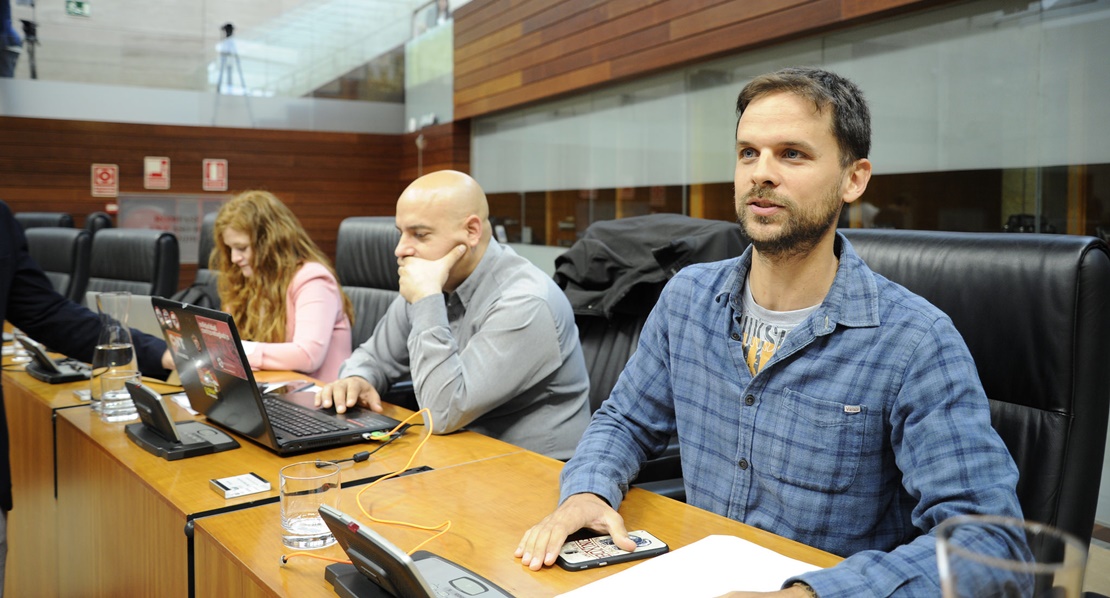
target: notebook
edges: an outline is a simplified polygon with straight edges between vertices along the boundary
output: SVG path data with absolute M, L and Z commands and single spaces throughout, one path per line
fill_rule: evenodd
M 409 555 L 372 530 L 343 513 L 325 504 L 319 508 L 321 516 L 353 564 L 329 564 L 324 575 L 339 596 L 392 596 L 400 598 L 474 597 L 481 598 L 513 598 L 509 594 L 488 580 L 457 564 L 429 552 L 419 551 Z
M 301 392 L 262 395 L 254 378 L 232 317 L 226 313 L 158 297 L 151 297 L 153 311 L 172 355 L 183 387 L 193 409 L 203 413 L 209 421 L 239 434 L 282 455 L 366 441 L 372 432 L 393 429 L 398 421 L 366 409 L 354 408 L 341 414 L 313 408 L 315 393 Z

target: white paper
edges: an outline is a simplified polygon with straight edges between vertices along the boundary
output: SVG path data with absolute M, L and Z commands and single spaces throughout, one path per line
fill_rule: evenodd
M 738 537 L 721 535 L 712 535 L 692 544 L 645 561 L 635 566 L 562 595 L 560 598 L 612 598 L 616 596 L 652 596 L 715 597 L 733 591 L 778 591 L 786 579 L 802 573 L 819 569 L 819 567 L 788 557 Z
M 199 413 L 192 408 L 189 399 L 185 393 L 177 393 L 169 396 L 170 399 L 179 406 L 186 410 L 192 415 L 196 415 Z

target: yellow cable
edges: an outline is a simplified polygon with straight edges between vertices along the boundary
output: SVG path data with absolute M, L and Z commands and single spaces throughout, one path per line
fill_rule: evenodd
M 371 521 L 382 524 L 397 525 L 428 531 L 438 531 L 434 535 L 420 543 L 408 552 L 410 555 L 432 540 L 437 538 L 447 532 L 451 526 L 451 520 L 446 520 L 436 525 L 430 526 L 407 522 L 382 519 L 375 517 L 364 507 L 361 500 L 362 494 L 381 482 L 395 477 L 408 470 L 424 445 L 430 437 L 434 426 L 432 417 L 428 408 L 423 408 L 409 416 L 394 429 L 391 434 L 418 415 L 424 414 L 426 420 L 425 425 L 426 432 L 405 465 L 396 471 L 386 475 L 363 487 L 356 496 L 356 501 L 362 514 Z
M 426 417 L 425 426 L 426 432 L 413 452 L 405 466 L 378 479 L 364 486 L 356 496 L 356 502 L 364 516 L 373 522 L 391 525 L 398 525 L 428 531 L 437 531 L 434 535 L 422 541 L 407 553 L 411 555 L 428 543 L 446 533 L 451 527 L 451 520 L 446 520 L 434 526 L 430 526 L 407 522 L 383 519 L 377 518 L 370 514 L 361 501 L 362 494 L 380 482 L 393 478 L 408 470 L 424 445 L 432 434 L 433 426 L 432 417 L 428 409 L 424 408 L 414 413 L 397 425 L 388 435 L 394 434 L 403 426 L 415 417 L 422 414 Z M 349 560 L 334 559 L 307 552 L 295 552 L 281 556 L 283 566 L 289 559 L 296 557 L 309 557 L 337 563 L 351 564 Z

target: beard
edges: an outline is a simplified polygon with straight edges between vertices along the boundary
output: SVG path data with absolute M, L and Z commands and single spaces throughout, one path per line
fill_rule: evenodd
M 759 253 L 767 257 L 782 258 L 792 257 L 809 253 L 837 222 L 843 203 L 839 196 L 839 185 L 834 185 L 822 199 L 810 208 L 802 210 L 794 200 L 763 187 L 753 187 L 742 196 L 736 196 L 736 210 L 741 230 Z M 765 199 L 783 208 L 780 213 L 770 217 L 753 215 L 745 207 L 752 198 Z M 757 225 L 770 226 L 777 221 L 782 222 L 779 230 L 761 231 Z

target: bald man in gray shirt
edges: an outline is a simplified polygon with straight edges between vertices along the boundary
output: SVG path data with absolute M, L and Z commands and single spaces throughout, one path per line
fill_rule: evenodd
M 555 458 L 569 459 L 589 420 L 588 378 L 571 306 L 553 280 L 524 258 L 492 238 L 486 198 L 478 183 L 462 172 L 440 171 L 418 178 L 399 197 L 395 219 L 402 236 L 396 250 L 399 265 L 401 297 L 395 300 L 372 334 L 341 367 L 339 380 L 322 388 L 316 403 L 342 412 L 357 403 L 381 412 L 380 392 L 388 389 L 391 382 L 411 374 L 419 406 L 430 410 L 435 434 L 448 433 L 464 427 Z

